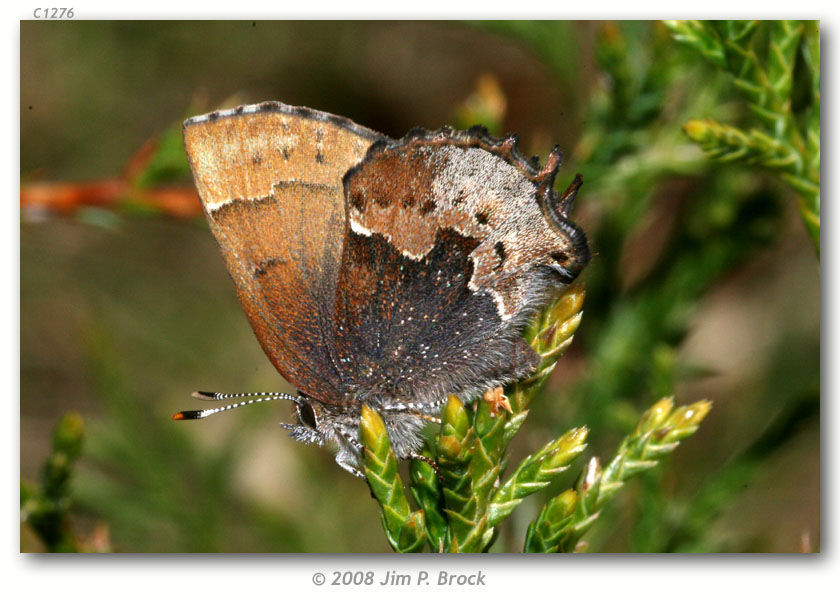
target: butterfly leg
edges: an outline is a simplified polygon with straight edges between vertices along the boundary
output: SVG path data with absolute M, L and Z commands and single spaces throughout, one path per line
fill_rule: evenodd
M 430 458 L 418 453 L 411 453 L 405 458 L 419 460 L 427 464 L 432 467 L 438 477 L 440 478 L 440 472 L 438 467 L 435 461 Z
M 352 474 L 362 479 L 366 479 L 364 473 L 357 467 L 361 462 L 363 447 L 361 443 L 346 431 L 339 430 L 339 449 L 335 457 L 337 464 Z
M 335 459 L 337 464 L 350 473 L 359 478 L 366 480 L 366 476 L 362 471 L 358 469 L 352 461 L 356 458 L 348 455 L 340 450 Z

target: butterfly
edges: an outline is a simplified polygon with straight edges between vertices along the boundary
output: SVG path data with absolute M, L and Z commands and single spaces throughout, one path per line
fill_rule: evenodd
M 183 128 L 185 147 L 203 208 L 254 333 L 270 361 L 299 394 L 231 394 L 196 392 L 198 399 L 240 400 L 230 406 L 177 413 L 175 419 L 199 419 L 240 405 L 282 398 L 293 403 L 295 422 L 283 425 L 297 441 L 337 447 L 336 462 L 361 478 L 359 424 L 363 404 L 380 413 L 397 457 L 416 457 L 422 443 L 420 431 L 428 421 L 435 421 L 448 394 L 472 398 L 534 372 L 539 358 L 520 336 L 524 327 L 560 290 L 574 280 L 591 258 L 585 232 L 568 218 L 582 180 L 579 174 L 559 196 L 553 189 L 562 154 L 555 147 L 543 167 L 519 153 L 517 136 L 496 139 L 479 126 L 462 132 L 446 127 L 433 131 L 415 129 L 396 141 L 339 116 L 273 101 L 189 118 Z

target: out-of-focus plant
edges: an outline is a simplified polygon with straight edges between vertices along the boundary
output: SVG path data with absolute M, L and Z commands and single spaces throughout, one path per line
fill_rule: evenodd
M 410 553 L 428 548 L 438 552 L 487 552 L 498 535 L 497 527 L 528 496 L 549 486 L 585 448 L 589 431 L 585 426 L 572 429 L 525 458 L 506 477 L 507 447 L 527 417 L 529 403 L 570 343 L 582 317 L 583 288 L 571 287 L 536 319 L 525 333 L 525 338 L 543 359 L 534 375 L 507 387 L 502 400 L 491 395 L 468 406 L 452 395 L 442 410 L 440 431 L 425 450 L 430 463 L 415 459 L 411 465 L 411 492 L 420 508 L 412 512 L 382 418 L 364 406 L 360 433 L 364 446 L 364 470 L 373 495 L 380 504 L 383 525 L 393 550 Z M 681 440 L 693 434 L 711 406 L 705 401 L 674 411 L 671 399 L 661 400 L 644 415 L 633 434 L 624 439 L 616 455 L 603 470 L 597 458 L 591 459 L 575 490 L 568 490 L 549 500 L 528 528 L 525 552 L 568 552 L 578 549 L 580 538 L 599 516 L 600 509 L 621 487 L 627 478 L 658 465 L 658 460 L 675 449 Z
M 507 99 L 497 78 L 492 73 L 484 73 L 477 79 L 474 91 L 458 106 L 455 117 L 455 123 L 457 127 L 465 129 L 477 123 L 483 124 L 491 134 L 498 136 L 501 132 L 503 122 L 507 112 Z
M 735 89 L 743 96 L 759 125 L 747 130 L 711 119 L 692 119 L 684 125 L 684 132 L 712 158 L 723 162 L 740 161 L 766 168 L 782 177 L 797 192 L 799 212 L 819 254 L 820 240 L 820 38 L 818 22 L 781 21 L 665 21 L 675 39 L 693 49 L 717 68 L 731 77 Z
M 180 125 L 174 123 L 170 128 L 148 141 L 131 157 L 120 176 L 97 181 L 79 182 L 62 182 L 30 181 L 22 184 L 20 198 L 22 216 L 31 220 L 43 218 L 50 215 L 84 215 L 85 211 L 105 209 L 165 214 L 177 218 L 186 218 L 201 215 L 201 208 L 195 188 L 172 183 L 189 177 L 189 167 L 185 159 Z
M 91 423 L 84 464 L 85 484 L 75 491 L 74 500 L 78 509 L 101 515 L 119 535 L 112 535 L 114 551 L 126 551 L 125 540 L 130 541 L 132 551 L 161 552 L 177 550 L 183 552 L 216 552 L 259 549 L 265 551 L 299 551 L 303 547 L 295 530 L 283 515 L 268 513 L 238 497 L 234 474 L 243 444 L 259 422 L 260 414 L 244 414 L 239 426 L 217 439 L 213 449 L 200 449 L 185 430 L 169 426 L 142 398 L 138 398 L 130 386 L 125 371 L 123 355 L 109 331 L 92 323 L 86 333 L 85 346 L 90 377 L 98 396 L 104 399 L 104 420 Z
M 81 454 L 84 443 L 84 421 L 80 415 L 71 412 L 63 416 L 54 429 L 51 453 L 43 464 L 39 485 L 27 482 L 21 482 L 21 521 L 33 530 L 49 552 L 71 552 L 108 551 L 107 532 L 101 526 L 87 539 L 82 539 L 75 532 L 71 518 L 72 498 L 71 484 L 76 462 Z

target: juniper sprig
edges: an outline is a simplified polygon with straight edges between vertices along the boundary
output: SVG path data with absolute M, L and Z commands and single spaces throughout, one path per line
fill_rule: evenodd
M 489 401 L 476 400 L 470 405 L 451 395 L 442 410 L 440 430 L 424 451 L 437 467 L 416 459 L 410 465 L 411 493 L 419 508 L 412 512 L 382 418 L 365 406 L 361 426 L 365 472 L 373 496 L 380 505 L 383 525 L 391 547 L 398 552 L 418 551 L 426 544 L 435 552 L 487 552 L 498 534 L 498 525 L 512 513 L 526 497 L 549 487 L 585 449 L 589 430 L 585 427 L 574 428 L 525 457 L 506 478 L 507 446 L 526 418 L 530 401 L 570 343 L 582 317 L 583 288 L 574 285 L 546 309 L 526 330 L 525 338 L 543 359 L 535 374 L 504 389 L 511 411 L 496 411 Z M 527 529 L 526 552 L 574 551 L 581 537 L 598 518 L 601 507 L 620 490 L 627 478 L 656 466 L 660 458 L 674 450 L 681 440 L 694 433 L 711 406 L 705 401 L 674 410 L 672 399 L 666 397 L 644 414 L 634 432 L 625 438 L 615 456 L 603 469 L 596 457 L 589 460 L 575 490 L 567 490 L 550 500 Z
M 731 79 L 734 87 L 743 98 L 757 123 L 747 130 L 710 119 L 693 119 L 684 124 L 684 132 L 713 159 L 726 162 L 739 161 L 763 167 L 786 181 L 797 194 L 800 214 L 819 254 L 820 244 L 820 35 L 818 22 L 780 20 L 767 22 L 749 21 L 665 21 L 675 40 L 693 49 Z M 807 100 L 794 102 L 799 80 L 806 80 Z

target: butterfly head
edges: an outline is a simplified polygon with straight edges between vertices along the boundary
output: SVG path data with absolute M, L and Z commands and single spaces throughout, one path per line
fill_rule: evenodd
M 294 400 L 293 409 L 293 415 L 295 422 L 290 424 L 284 423 L 280 425 L 289 431 L 292 438 L 298 441 L 310 444 L 324 445 L 329 439 L 333 438 L 331 422 L 332 421 L 321 403 L 304 395 L 300 395 Z

